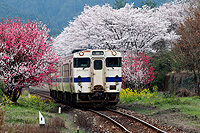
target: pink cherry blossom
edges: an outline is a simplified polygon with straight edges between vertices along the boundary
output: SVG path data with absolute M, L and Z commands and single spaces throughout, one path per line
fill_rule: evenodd
M 12 98 L 13 101 L 16 101 L 18 98 L 18 94 L 21 93 L 21 89 L 26 86 L 32 86 L 37 85 L 43 83 L 50 83 L 50 78 L 49 74 L 57 71 L 54 66 L 58 59 L 57 55 L 55 54 L 53 49 L 51 45 L 51 40 L 49 36 L 49 31 L 46 26 L 41 23 L 31 22 L 26 23 L 22 23 L 18 18 L 2 18 L 0 25 L 0 76 L 4 79 L 5 83 L 5 87 L 4 93 Z
M 123 88 L 130 87 L 134 88 L 143 87 L 148 84 L 152 82 L 155 77 L 154 68 L 150 66 L 150 62 L 151 58 L 147 56 L 146 55 L 141 53 L 142 54 L 134 54 L 130 52 L 126 52 L 122 58 L 122 83 Z

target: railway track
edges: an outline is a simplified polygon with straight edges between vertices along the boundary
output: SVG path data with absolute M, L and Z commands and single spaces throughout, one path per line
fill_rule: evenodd
M 103 117 L 107 119 L 118 126 L 122 131 L 127 133 L 138 132 L 151 132 L 166 133 L 166 131 L 160 129 L 140 119 L 136 117 L 119 111 L 108 109 L 105 111 L 99 111 L 91 110 L 92 109 L 88 110 Z
M 94 127 L 89 127 L 93 129 L 95 132 L 96 128 L 98 133 L 98 131 L 113 132 L 123 132 L 130 133 L 134 132 L 147 133 L 145 132 L 152 133 L 165 133 L 172 130 L 180 132 L 178 131 L 180 130 L 173 129 L 170 127 L 164 127 L 158 124 L 157 124 L 150 120 L 145 118 L 143 120 L 139 119 L 142 117 L 138 116 L 132 116 L 135 114 L 130 113 L 125 110 L 120 110 L 122 109 L 115 110 L 111 109 L 103 110 L 99 111 L 90 109 L 86 111 L 80 110 L 78 109 L 76 113 L 79 112 L 81 112 L 77 114 L 84 114 L 85 117 L 83 117 L 79 115 L 78 116 L 81 122 L 83 119 L 88 120 L 89 117 L 91 120 L 89 125 L 90 125 L 94 124 Z M 38 95 L 45 99 L 49 100 L 53 100 L 51 99 L 49 91 L 33 89 L 31 89 L 30 92 L 31 94 Z M 145 121 L 148 121 L 153 124 L 150 124 L 147 122 Z M 95 122 L 97 124 L 95 127 Z
M 50 97 L 50 92 L 48 91 L 35 89 L 31 89 L 30 92 L 30 94 L 38 95 L 46 99 L 51 100 L 52 100 L 51 95 Z

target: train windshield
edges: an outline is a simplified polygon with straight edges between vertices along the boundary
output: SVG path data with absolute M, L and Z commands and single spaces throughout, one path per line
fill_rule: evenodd
M 83 68 L 90 67 L 90 58 L 74 58 L 74 68 Z
M 108 57 L 110 58 L 106 58 L 106 67 L 121 67 L 121 57 Z
M 101 70 L 102 68 L 102 60 L 95 60 L 94 63 L 94 69 L 97 70 Z

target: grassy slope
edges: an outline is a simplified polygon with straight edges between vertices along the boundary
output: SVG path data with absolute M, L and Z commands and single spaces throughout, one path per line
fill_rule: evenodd
M 157 92 L 151 93 L 153 92 L 148 92 L 144 93 L 142 92 L 138 93 L 134 93 L 128 91 L 122 95 L 120 99 L 121 101 L 119 105 L 120 106 L 126 108 L 127 108 L 136 112 L 151 116 L 157 119 L 163 120 L 163 124 L 169 124 L 178 126 L 181 128 L 196 129 L 200 129 L 200 98 L 196 96 L 194 97 L 178 97 L 171 95 L 173 96 L 166 96 Z M 125 101 L 132 101 L 130 102 L 123 102 Z
M 39 132 L 61 132 L 59 131 L 68 132 L 76 132 L 76 128 L 77 126 L 73 123 L 71 115 L 66 113 L 60 114 L 56 113 L 57 109 L 56 104 L 52 103 L 53 102 L 47 103 L 42 103 L 45 102 L 38 98 L 34 96 L 33 96 L 29 99 L 27 95 L 21 97 L 18 101 L 17 105 L 12 104 L 7 102 L 6 108 L 4 112 L 5 113 L 4 118 L 3 124 L 2 126 L 3 128 L 1 130 L 1 123 L 0 126 L 0 131 L 11 131 L 38 132 L 39 129 L 40 131 L 39 124 L 39 111 L 42 113 L 45 119 L 45 128 L 41 131 Z M 2 112 L 3 108 L 3 106 L 1 106 L 0 112 Z M 0 122 L 2 119 L 1 117 Z

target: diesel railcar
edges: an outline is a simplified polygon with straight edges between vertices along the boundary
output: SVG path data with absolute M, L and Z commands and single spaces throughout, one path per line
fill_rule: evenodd
M 122 79 L 121 72 L 121 53 L 116 51 L 108 50 L 86 50 L 82 51 L 76 52 L 62 59 L 62 62 L 57 66 L 58 70 L 56 74 L 57 78 L 52 81 L 52 85 L 48 88 L 50 88 L 50 94 L 52 98 L 59 102 L 62 102 L 66 104 L 73 105 L 81 107 L 104 107 L 117 104 L 119 100 L 119 95 L 121 88 L 121 83 Z

